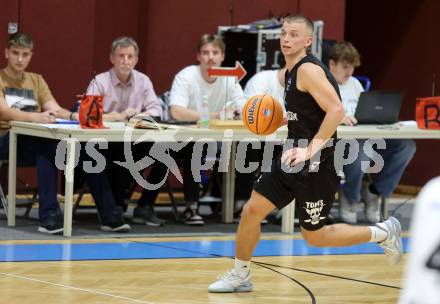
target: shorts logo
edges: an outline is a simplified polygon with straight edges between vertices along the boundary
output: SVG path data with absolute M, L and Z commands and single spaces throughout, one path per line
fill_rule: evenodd
M 322 210 L 325 205 L 322 200 L 320 200 L 316 202 L 306 202 L 306 207 L 303 207 L 310 216 L 310 219 L 304 221 L 307 223 L 311 223 L 313 225 L 317 225 L 320 221 L 321 220 L 327 218 L 325 217 L 321 217 L 320 215 Z

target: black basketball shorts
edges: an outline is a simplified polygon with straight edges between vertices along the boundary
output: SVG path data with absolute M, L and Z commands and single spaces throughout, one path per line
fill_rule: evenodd
M 324 226 L 326 222 L 335 198 L 335 194 L 340 184 L 340 179 L 337 175 L 334 166 L 333 155 L 331 155 L 325 160 L 320 163 L 317 172 L 310 172 L 310 162 L 306 161 L 302 170 L 296 173 L 289 172 L 285 172 L 281 166 L 281 152 L 273 161 L 271 167 L 271 171 L 262 173 L 255 183 L 254 190 L 262 195 L 269 200 L 279 209 L 281 209 L 289 204 L 295 199 L 295 213 L 298 215 L 301 227 L 307 230 L 312 231 L 317 230 Z

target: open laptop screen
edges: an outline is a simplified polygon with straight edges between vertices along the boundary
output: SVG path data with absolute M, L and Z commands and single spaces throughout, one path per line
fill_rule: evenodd
M 366 92 L 361 92 L 355 114 L 355 118 L 358 120 L 358 124 L 391 124 L 397 122 L 399 119 L 400 110 L 404 94 L 402 92 L 392 91 L 370 91 Z

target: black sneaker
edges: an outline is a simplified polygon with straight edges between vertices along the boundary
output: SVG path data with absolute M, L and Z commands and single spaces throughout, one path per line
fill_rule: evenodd
M 55 234 L 62 234 L 64 230 L 63 225 L 63 221 L 62 214 L 54 214 L 45 220 L 41 222 L 39 227 L 38 230 L 40 232 L 54 235 Z
M 136 207 L 134 210 L 132 220 L 133 223 L 141 224 L 145 224 L 149 226 L 157 227 L 162 226 L 164 225 L 165 221 L 157 217 L 155 212 L 153 208 L 153 206 L 147 206 L 143 207 Z
M 199 226 L 204 225 L 204 221 L 202 217 L 197 213 L 197 210 L 194 210 L 190 208 L 186 208 L 186 209 L 184 212 L 184 223 L 188 225 L 192 225 Z
M 100 229 L 104 231 L 117 232 L 127 232 L 131 230 L 131 227 L 127 224 L 125 224 L 121 207 L 117 206 L 114 211 L 110 219 L 111 220 L 105 221 L 103 219 Z

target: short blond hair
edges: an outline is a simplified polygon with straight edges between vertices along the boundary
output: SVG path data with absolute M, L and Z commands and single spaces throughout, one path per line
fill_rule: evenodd
M 220 49 L 222 53 L 225 53 L 225 45 L 223 40 L 221 36 L 217 35 L 207 34 L 205 34 L 201 36 L 201 37 L 198 44 L 198 48 L 197 51 L 200 52 L 202 47 L 207 44 L 212 44 Z
M 283 22 L 290 23 L 298 22 L 303 23 L 305 24 L 307 29 L 309 30 L 311 35 L 313 35 L 314 27 L 313 23 L 310 18 L 307 17 L 299 14 L 297 15 L 291 16 L 287 16 L 283 18 Z

